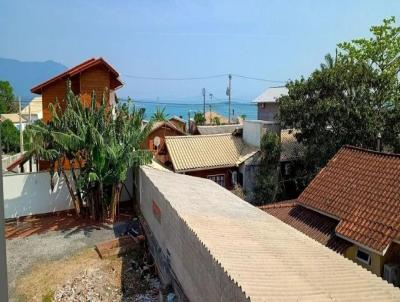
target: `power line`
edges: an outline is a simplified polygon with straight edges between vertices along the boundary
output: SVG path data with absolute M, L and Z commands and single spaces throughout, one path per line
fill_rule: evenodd
M 130 78 L 142 80 L 150 80 L 171 81 L 181 81 L 198 80 L 209 79 L 227 77 L 230 75 L 228 74 L 220 74 L 205 76 L 182 77 L 154 77 L 137 75 L 123 74 L 121 75 Z M 261 78 L 237 74 L 230 74 L 234 77 L 243 78 L 250 80 L 262 81 L 266 82 L 277 83 L 285 83 L 285 81 L 280 80 L 276 80 Z
M 226 74 L 220 74 L 207 76 L 187 77 L 170 77 L 172 78 L 166 77 L 151 77 L 135 75 L 123 74 L 122 75 L 129 78 L 139 79 L 142 80 L 152 80 L 171 81 L 177 81 L 196 80 L 209 79 L 225 77 L 228 75 Z
M 246 79 L 260 81 L 275 83 L 285 83 L 285 81 L 278 80 L 274 80 L 261 78 L 252 77 L 243 75 L 236 74 L 232 74 L 233 77 L 245 78 Z

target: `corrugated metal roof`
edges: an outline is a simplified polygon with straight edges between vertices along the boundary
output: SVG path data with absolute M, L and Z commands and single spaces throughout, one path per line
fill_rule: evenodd
M 283 161 L 288 161 L 298 159 L 303 156 L 305 152 L 305 148 L 303 144 L 299 143 L 295 137 L 295 134 L 298 133 L 298 130 L 282 130 L 281 133 L 281 156 L 280 160 Z
M 259 103 L 275 103 L 278 98 L 282 96 L 284 96 L 288 94 L 288 89 L 285 87 L 272 87 L 267 89 L 252 102 Z
M 232 281 L 232 287 L 239 287 L 251 301 L 400 301 L 400 290 L 368 271 L 324 246 L 272 216 L 242 200 L 212 181 L 201 178 L 159 171 L 145 167 L 141 169 L 149 179 L 184 221 L 210 253 L 216 263 L 221 266 Z M 203 270 L 208 269 L 205 262 Z M 189 275 L 197 272 L 187 271 Z
M 237 129 L 239 129 L 243 128 L 243 125 L 239 124 L 232 124 L 230 125 L 219 125 L 197 126 L 197 128 L 200 134 L 203 135 L 215 134 L 232 133 Z
M 201 170 L 213 168 L 230 167 L 236 166 L 238 165 L 256 153 L 260 149 L 246 145 L 240 137 L 236 137 L 230 134 L 218 134 L 214 135 L 204 135 L 182 136 L 166 136 L 166 144 L 175 172 L 183 172 L 193 170 Z

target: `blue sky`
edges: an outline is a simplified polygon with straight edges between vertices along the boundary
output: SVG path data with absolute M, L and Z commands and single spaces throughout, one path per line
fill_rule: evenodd
M 121 78 L 125 84 L 119 95 L 142 99 L 187 101 L 198 102 L 201 98 L 201 88 L 204 87 L 218 99 L 225 99 L 226 78 L 192 81 L 153 81 L 127 78 L 124 74 L 161 77 L 188 77 L 230 73 L 276 80 L 296 79 L 302 75 L 306 76 L 321 63 L 325 54 L 334 51 L 336 43 L 369 35 L 369 26 L 381 23 L 383 18 L 394 15 L 400 18 L 400 1 L 395 0 L 375 1 L 316 0 L 246 1 L 176 1 L 165 0 L 143 1 L 39 1 L 0 1 L 0 57 L 31 61 L 53 60 L 70 67 L 88 58 L 101 56 L 107 59 L 121 74 Z M 233 98 L 242 101 L 253 99 L 266 88 L 278 84 L 234 78 L 232 85 Z

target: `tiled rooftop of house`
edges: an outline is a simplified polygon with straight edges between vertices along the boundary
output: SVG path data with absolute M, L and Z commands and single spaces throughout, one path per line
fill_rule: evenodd
M 289 225 L 322 244 L 339 253 L 343 254 L 352 244 L 345 240 L 340 238 L 335 235 L 335 229 L 339 221 L 333 219 L 308 209 L 296 204 L 296 200 L 290 200 L 262 206 L 258 207 L 269 214 L 274 216 Z
M 163 197 L 187 226 L 183 233 L 194 233 L 197 239 L 211 256 L 209 261 L 216 261 L 213 265 L 204 264 L 201 268 L 202 272 L 209 270 L 211 275 L 216 266 L 221 267 L 232 283 L 223 285 L 231 291 L 238 288 L 251 301 L 400 301 L 400 290 L 378 277 L 279 220 L 244 201 L 210 180 L 173 173 L 164 172 L 145 167 L 141 170 L 146 183 L 150 182 L 157 190 L 154 196 Z M 184 271 L 189 275 L 196 275 L 196 271 Z M 195 255 L 204 253 L 196 250 Z M 151 202 L 143 199 L 140 203 Z
M 174 136 L 166 136 L 166 144 L 175 172 L 183 172 L 193 170 L 228 167 L 233 167 L 238 165 L 256 153 L 259 149 L 245 144 L 243 140 L 239 137 L 234 136 L 230 134 L 217 134 L 213 135 Z
M 400 155 L 382 153 L 346 146 L 341 148 L 338 152 L 320 172 L 297 199 L 300 204 L 337 218 L 340 222 L 336 228 L 337 235 L 365 246 L 383 255 L 393 240 L 399 239 L 400 231 Z

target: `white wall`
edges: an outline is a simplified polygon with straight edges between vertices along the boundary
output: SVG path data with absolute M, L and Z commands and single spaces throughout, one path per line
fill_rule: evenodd
M 279 123 L 275 122 L 271 122 L 259 120 L 248 120 L 250 121 L 245 120 L 243 124 L 243 139 L 246 144 L 251 145 L 256 147 L 260 147 L 260 144 L 262 136 L 267 132 L 265 131 L 271 131 L 276 133 L 280 136 L 280 128 Z
M 73 208 L 73 204 L 70 198 L 69 193 L 62 176 L 56 184 L 53 191 L 51 191 L 50 184 L 50 176 L 48 172 L 40 172 L 38 173 L 29 173 L 5 174 L 3 178 L 5 218 L 7 219 L 36 214 L 40 214 L 65 210 Z

